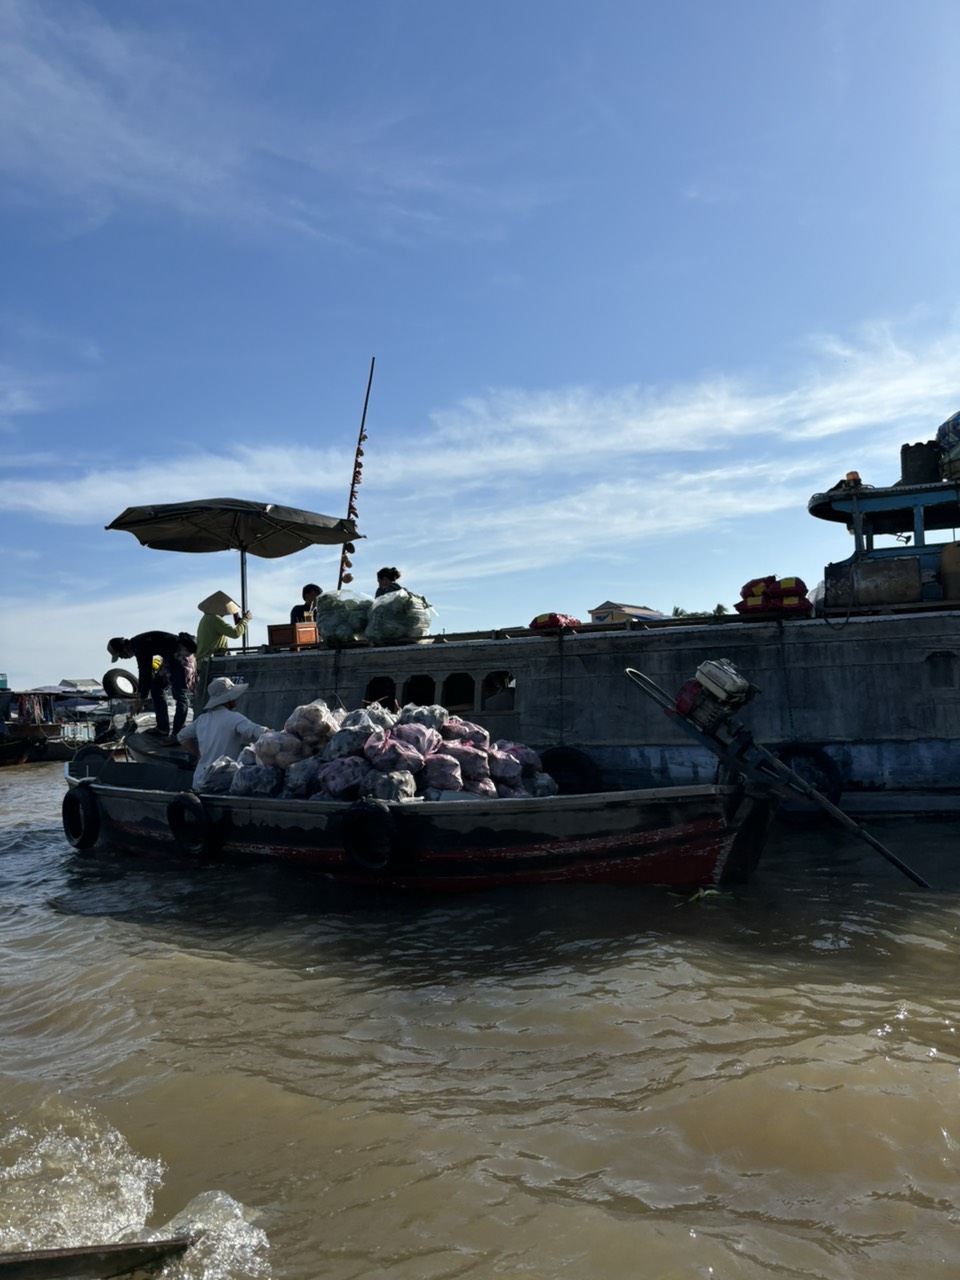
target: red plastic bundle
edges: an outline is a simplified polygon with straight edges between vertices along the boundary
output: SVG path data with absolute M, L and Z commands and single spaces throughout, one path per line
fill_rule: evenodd
M 564 627 L 577 627 L 582 625 L 581 620 L 570 615 L 558 613 L 544 613 L 536 616 L 529 624 L 530 629 L 554 629 Z

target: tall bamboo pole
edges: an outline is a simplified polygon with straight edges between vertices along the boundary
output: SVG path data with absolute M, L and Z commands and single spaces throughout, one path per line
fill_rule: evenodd
M 347 519 L 357 520 L 356 494 L 361 480 L 363 463 L 363 444 L 367 439 L 365 424 L 374 371 L 375 357 L 372 357 L 363 408 L 348 502 Z M 355 550 L 353 543 L 345 543 L 342 549 L 337 587 L 338 593 L 344 584 L 352 581 L 352 575 L 347 571 L 353 566 L 348 554 Z

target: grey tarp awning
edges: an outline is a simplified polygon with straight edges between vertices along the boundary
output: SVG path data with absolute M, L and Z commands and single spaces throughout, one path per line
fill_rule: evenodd
M 270 559 L 284 557 L 315 545 L 342 545 L 358 537 L 354 521 L 274 504 L 230 498 L 215 498 L 179 503 L 129 507 L 105 528 L 131 532 L 144 546 L 155 549 L 199 554 L 233 549 L 241 551 L 241 602 L 244 612 L 247 606 L 246 554 Z

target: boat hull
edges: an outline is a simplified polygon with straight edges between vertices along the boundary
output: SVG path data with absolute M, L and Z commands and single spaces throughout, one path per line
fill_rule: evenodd
M 355 806 L 343 802 L 194 794 L 185 789 L 190 773 L 171 767 L 112 762 L 86 781 L 67 773 L 70 790 L 64 802 L 64 829 L 75 847 L 101 846 L 136 853 L 184 858 L 275 859 L 310 868 L 344 884 L 408 891 L 449 893 L 504 886 L 568 882 L 663 885 L 689 890 L 745 880 L 754 871 L 766 837 L 770 809 L 766 801 L 743 801 L 738 787 L 709 785 L 578 796 L 501 800 L 478 799 Z

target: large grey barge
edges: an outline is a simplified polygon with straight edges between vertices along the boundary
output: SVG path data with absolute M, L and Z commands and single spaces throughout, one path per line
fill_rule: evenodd
M 960 543 L 942 541 L 943 531 L 960 528 L 960 485 L 935 471 L 935 444 L 903 447 L 901 481 L 883 489 L 864 485 L 855 473 L 809 501 L 811 515 L 844 524 L 855 541 L 852 556 L 827 566 L 815 616 L 751 615 L 653 620 L 561 627 L 547 633 L 524 626 L 454 635 L 434 635 L 407 644 L 235 651 L 211 661 L 209 674 L 244 678 L 252 685 L 244 708 L 254 719 L 278 727 L 296 705 L 319 698 L 351 709 L 375 700 L 440 704 L 486 727 L 493 737 L 523 742 L 548 755 L 556 773 L 566 772 L 569 786 L 630 788 L 697 784 L 713 777 L 717 763 L 623 680 L 625 667 L 641 669 L 663 688 L 678 690 L 702 661 L 722 655 L 763 692 L 745 715 L 757 740 L 826 761 L 843 791 L 845 807 L 861 812 L 948 812 L 960 796 Z

